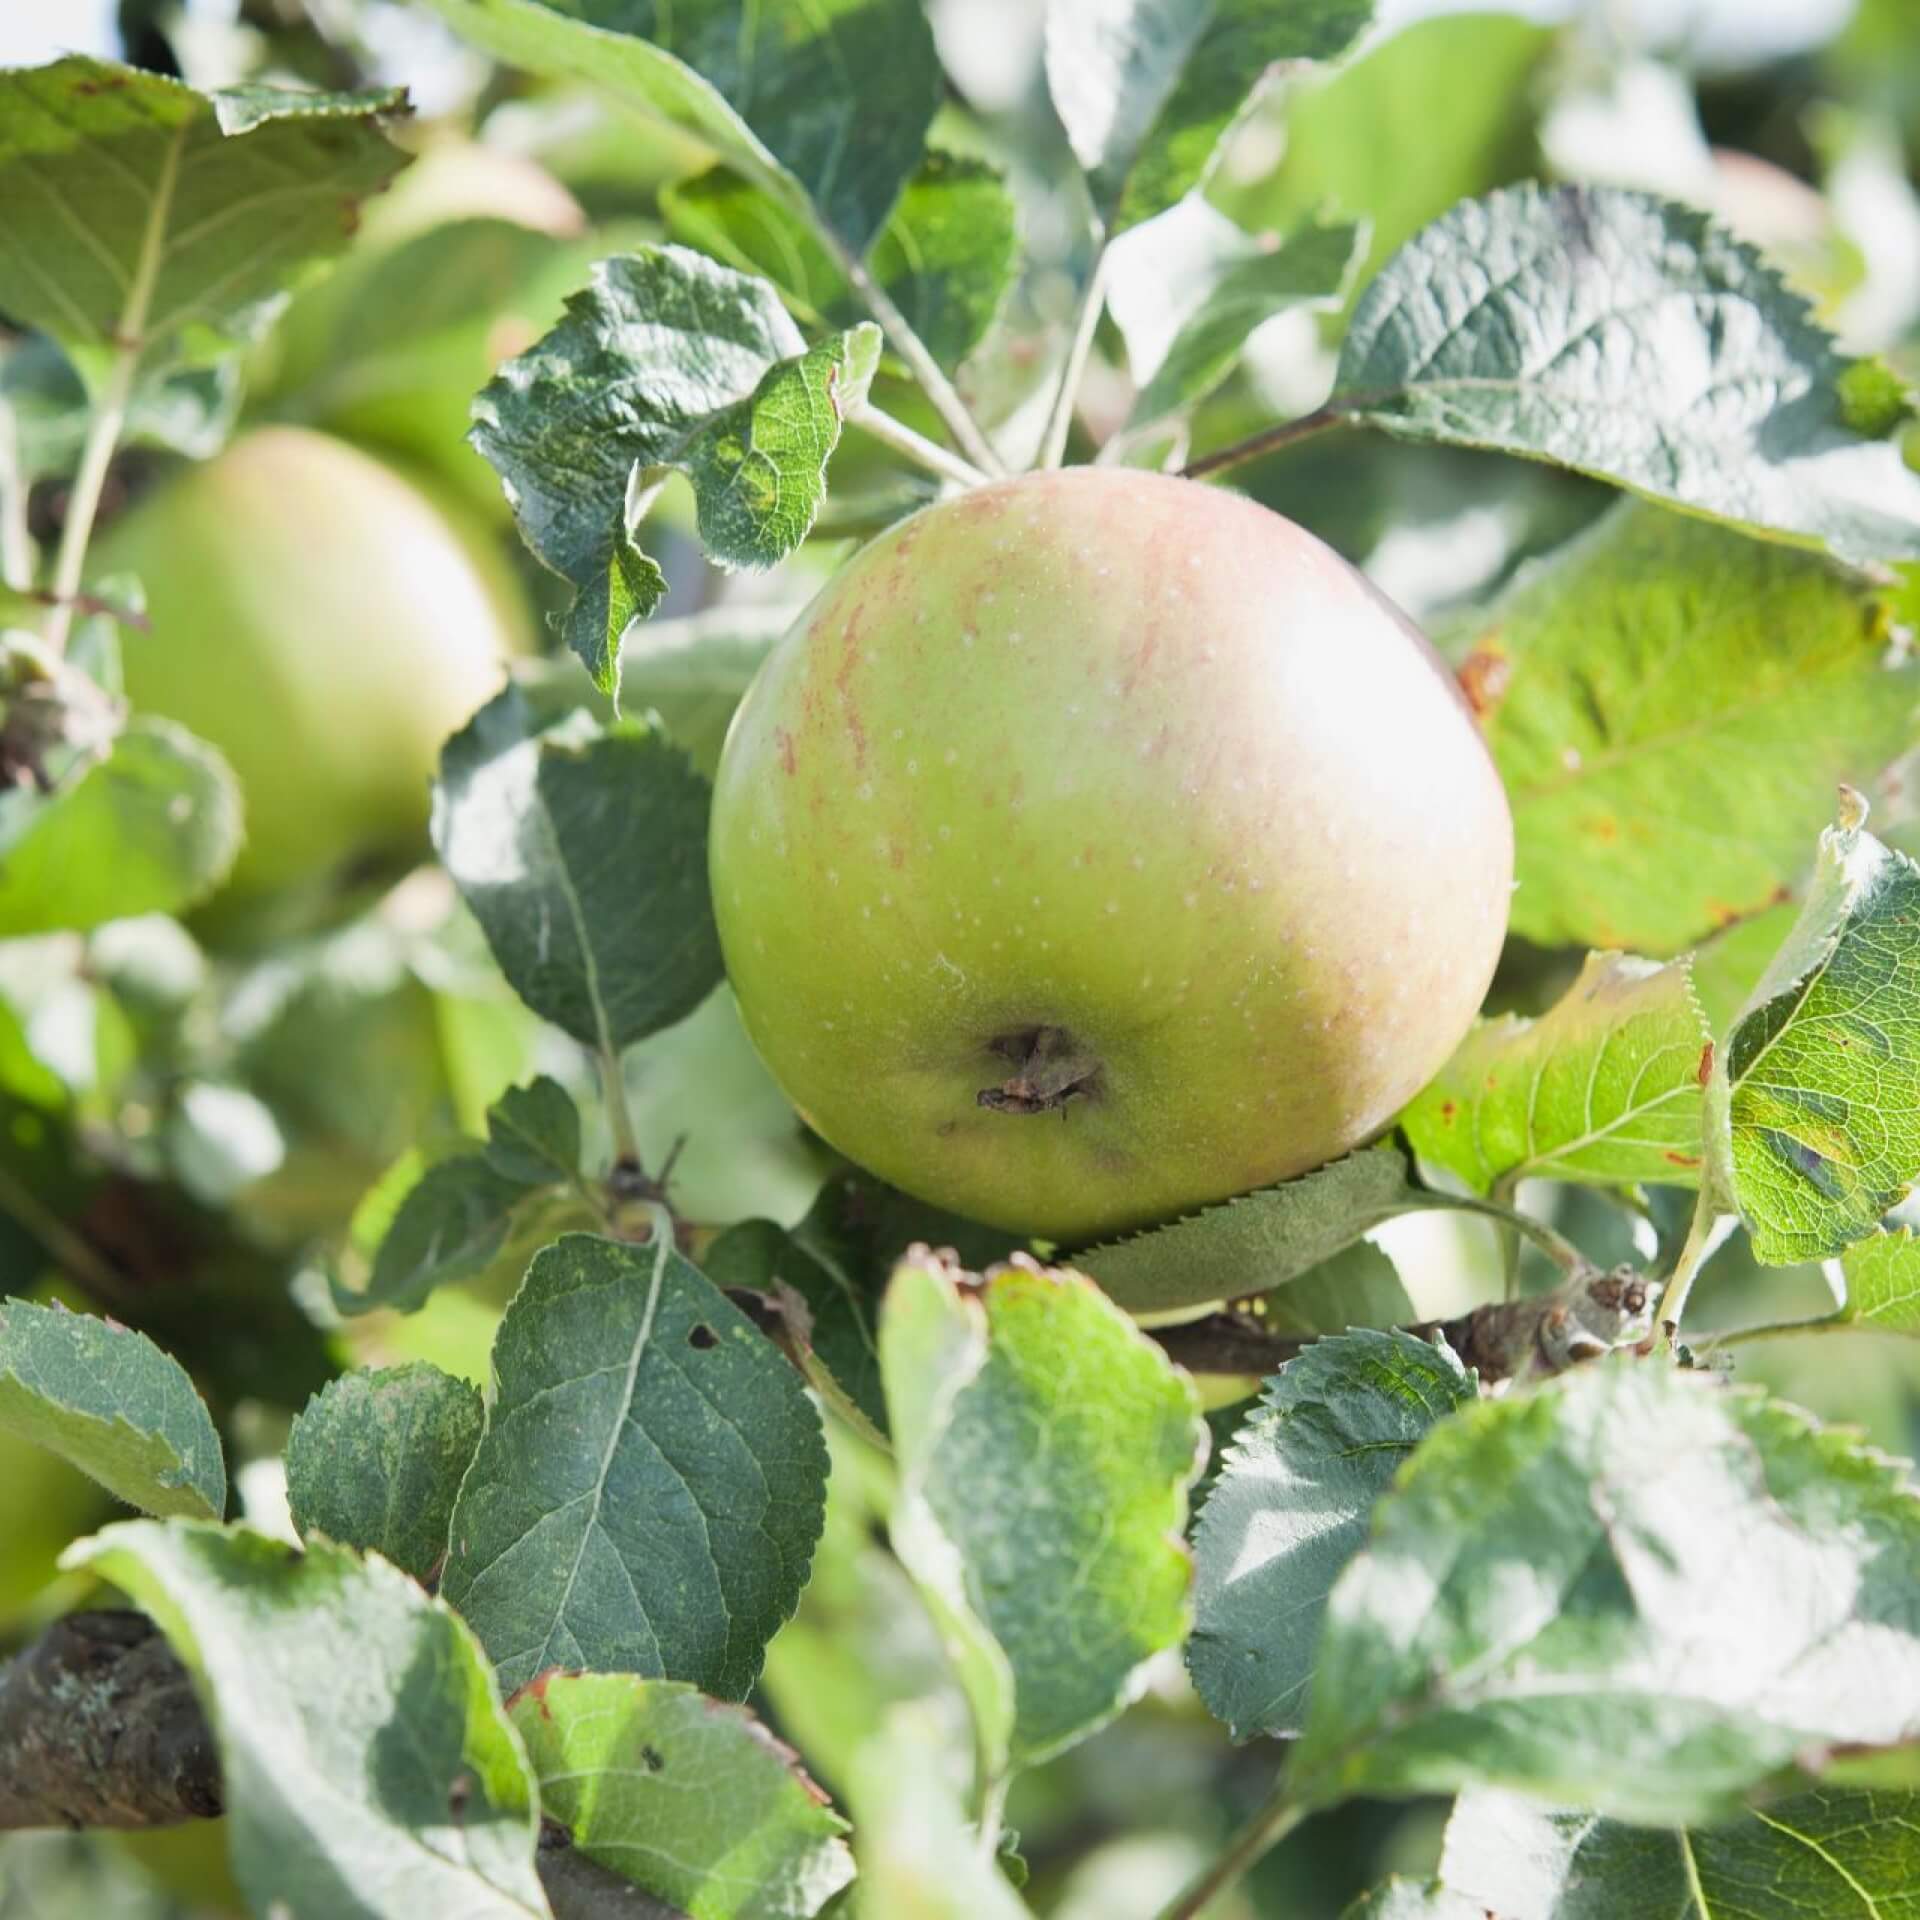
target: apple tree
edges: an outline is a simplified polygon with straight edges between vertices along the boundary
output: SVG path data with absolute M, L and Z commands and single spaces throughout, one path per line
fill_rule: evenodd
M 1833 43 L 1731 82 L 1608 32 L 1495 14 L 1375 22 L 1368 0 L 812 0 L 372 0 L 350 5 L 125 10 L 126 44 L 0 69 L 0 1915 L 647 1916 L 652 1920 L 1257 1920 L 1897 1915 L 1920 1885 L 1920 1246 L 1920 839 L 1910 787 L 1920 741 L 1919 279 L 1915 25 L 1874 3 Z

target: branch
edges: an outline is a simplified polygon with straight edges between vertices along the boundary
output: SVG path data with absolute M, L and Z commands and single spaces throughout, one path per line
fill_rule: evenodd
M 1490 1303 L 1453 1319 L 1415 1323 L 1401 1330 L 1425 1339 L 1438 1335 L 1486 1385 L 1512 1378 L 1549 1375 L 1647 1337 L 1660 1285 L 1624 1266 L 1609 1273 L 1586 1273 L 1549 1292 L 1518 1301 Z M 1296 1356 L 1317 1337 L 1272 1333 L 1249 1315 L 1229 1310 L 1151 1332 L 1171 1358 L 1194 1373 L 1270 1375 Z
M 163 1637 L 145 1616 L 124 1610 L 68 1615 L 0 1670 L 0 1830 L 53 1826 L 143 1828 L 216 1815 L 221 1807 L 218 1755 L 189 1678 Z
M 188 1674 L 152 1621 L 133 1611 L 101 1611 L 70 1614 L 0 1669 L 0 1832 L 48 1827 L 146 1829 L 217 1816 L 224 1806 L 217 1746 Z M 575 1850 L 563 1829 L 549 1822 L 543 1829 L 536 1864 L 556 1920 L 685 1920 L 685 1916 Z

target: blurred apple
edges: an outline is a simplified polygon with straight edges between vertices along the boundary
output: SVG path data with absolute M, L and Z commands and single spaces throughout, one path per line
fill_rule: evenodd
M 136 575 L 146 591 L 150 629 L 124 637 L 125 691 L 136 710 L 168 716 L 221 749 L 245 791 L 247 841 L 223 896 L 230 902 L 286 889 L 328 889 L 424 850 L 429 781 L 443 740 L 501 685 L 506 661 L 531 645 L 531 614 L 505 559 L 458 505 L 342 442 L 303 429 L 271 428 L 248 434 L 215 459 L 174 476 L 101 539 L 95 571 Z

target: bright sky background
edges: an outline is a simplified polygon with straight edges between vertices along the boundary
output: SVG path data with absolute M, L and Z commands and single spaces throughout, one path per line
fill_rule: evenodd
M 1855 0 L 1603 0 L 1624 17 L 1668 44 L 1683 40 L 1709 60 L 1735 60 L 1773 55 L 1825 40 L 1850 16 Z M 0 0 L 0 64 L 32 64 L 69 50 L 111 52 L 115 45 L 112 23 L 114 0 Z M 1382 0 L 1378 15 L 1385 25 L 1476 4 L 1476 0 Z M 1029 0 L 937 0 L 943 11 L 976 11 L 988 17 L 1037 12 Z M 1508 9 L 1547 19 L 1564 18 L 1579 10 L 1584 0 L 1508 0 Z M 228 11 L 224 0 L 199 0 L 211 13 Z

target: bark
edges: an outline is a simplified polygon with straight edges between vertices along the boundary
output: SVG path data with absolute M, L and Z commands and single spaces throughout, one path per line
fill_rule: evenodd
M 67 1615 L 32 1645 L 0 1667 L 0 1831 L 58 1827 L 141 1829 L 218 1816 L 224 1809 L 217 1747 L 188 1674 L 150 1619 L 128 1610 Z M 537 1866 L 556 1920 L 685 1920 L 683 1916 L 575 1850 L 563 1829 L 549 1825 L 543 1832 Z

